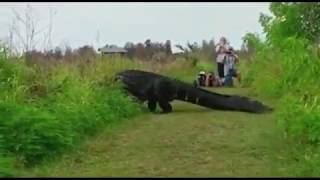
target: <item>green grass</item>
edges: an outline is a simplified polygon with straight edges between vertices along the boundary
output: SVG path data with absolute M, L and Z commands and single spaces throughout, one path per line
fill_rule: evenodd
M 113 124 L 121 123 L 129 117 L 139 114 L 141 109 L 137 104 L 132 101 L 112 79 L 118 71 L 129 68 L 136 68 L 140 65 L 127 59 L 117 58 L 111 59 L 97 60 L 88 64 L 84 62 L 77 62 L 73 64 L 62 63 L 55 66 L 27 66 L 22 59 L 18 60 L 14 59 L 0 59 L 0 162 L 1 166 L 0 171 L 0 177 L 15 175 L 15 169 L 24 166 L 34 166 L 55 158 L 67 152 L 77 148 L 86 138 L 93 136 L 97 133 Z
M 320 176 L 320 171 L 319 167 L 320 163 L 319 153 L 320 135 L 320 115 L 319 86 L 320 64 L 319 47 L 306 39 L 294 37 L 282 37 L 278 36 L 274 37 L 280 44 L 265 43 L 259 43 L 255 55 L 251 57 L 251 63 L 246 63 L 243 60 L 240 69 L 243 74 L 243 80 L 244 84 L 250 87 L 251 91 L 269 98 L 277 98 L 279 101 L 275 116 L 281 129 L 283 137 L 285 137 L 289 148 L 286 149 L 289 159 L 292 159 L 299 164 L 292 166 L 290 172 L 298 176 Z
M 243 177 L 274 176 L 293 176 L 289 172 L 289 163 L 294 163 L 286 156 L 285 144 L 278 131 L 275 119 L 273 114 L 267 114 L 259 115 L 239 112 L 217 111 L 182 102 L 173 102 L 174 113 L 163 115 L 149 113 L 135 118 L 115 128 L 106 130 L 97 137 L 88 141 L 77 151 L 72 154 L 67 154 L 61 159 L 33 169 L 25 169 L 20 176 L 27 177 L 131 177 L 142 177 L 151 176 L 155 177 L 166 176 L 176 177 L 197 176 L 239 176 Z M 217 91 L 226 93 L 248 95 L 247 90 L 238 88 L 222 88 Z M 267 101 L 266 103 L 272 104 L 275 102 Z
M 191 83 L 195 80 L 197 76 L 200 71 L 210 72 L 213 71 L 217 73 L 216 70 L 215 64 L 212 62 L 204 61 L 200 61 L 195 65 L 192 64 L 192 61 L 188 60 L 186 61 L 177 61 L 167 65 L 164 65 L 163 69 L 161 73 L 162 73 L 171 77 L 174 78 Z
M 130 103 L 110 81 L 115 72 L 127 68 L 145 68 L 141 65 L 124 61 L 101 61 L 96 64 L 75 66 L 65 66 L 55 69 L 47 74 L 25 66 L 6 63 L 0 65 L 4 68 L 2 79 L 5 83 L 1 96 L 6 97 L 5 101 L 0 101 L 3 116 L 10 120 L 0 119 L 6 130 L 0 138 L 0 149 L 14 149 L 11 153 L 0 157 L 0 174 L 7 176 L 32 176 L 57 177 L 66 176 L 81 177 L 96 176 L 100 177 L 113 176 L 243 176 L 318 176 L 317 168 L 319 163 L 317 151 L 313 149 L 306 150 L 301 146 L 296 146 L 290 140 L 283 137 L 283 129 L 277 125 L 276 113 L 260 115 L 237 112 L 217 111 L 182 102 L 173 102 L 174 112 L 166 115 L 146 113 L 133 118 L 138 111 L 137 107 Z M 201 62 L 194 67 L 189 62 L 185 61 L 163 65 L 161 73 L 189 82 L 193 80 L 199 71 L 214 69 L 214 65 L 207 62 Z M 278 105 L 278 100 L 255 91 L 241 88 L 216 88 L 217 92 L 254 96 L 273 106 Z M 20 161 L 19 156 L 44 161 L 40 163 L 30 163 L 33 167 L 13 167 L 24 163 Z M 41 85 L 47 88 L 44 96 L 35 92 L 24 91 L 24 87 L 41 87 Z M 39 72 L 41 76 L 37 82 L 33 78 Z M 38 142 L 39 137 L 46 140 Z M 120 123 L 123 118 L 128 120 Z M 63 148 L 67 145 L 73 148 Z M 15 149 L 19 146 L 24 148 Z

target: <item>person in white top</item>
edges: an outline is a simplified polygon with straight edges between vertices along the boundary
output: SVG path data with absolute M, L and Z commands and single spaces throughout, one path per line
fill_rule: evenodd
M 228 51 L 229 47 L 228 42 L 227 44 L 227 39 L 225 37 L 221 37 L 219 42 L 216 46 L 216 51 L 217 55 L 216 60 L 218 71 L 218 76 L 222 81 L 223 83 L 225 75 L 224 68 L 225 70 L 224 63 L 225 65 L 226 52 Z

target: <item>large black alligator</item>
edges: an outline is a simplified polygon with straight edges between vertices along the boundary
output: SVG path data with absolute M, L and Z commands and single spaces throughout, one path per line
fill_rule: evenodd
M 155 112 L 158 103 L 162 110 L 162 113 L 167 113 L 172 112 L 172 107 L 169 103 L 174 100 L 179 100 L 199 105 L 205 107 L 213 109 L 224 110 L 239 111 L 255 113 L 260 113 L 269 112 L 273 110 L 270 108 L 257 101 L 252 100 L 247 97 L 243 97 L 235 95 L 225 95 L 216 93 L 199 88 L 195 88 L 190 84 L 177 80 L 172 79 L 168 77 L 162 75 L 144 71 L 138 70 L 126 70 L 121 72 L 116 75 L 116 80 L 120 80 L 123 84 L 125 90 L 142 102 L 148 101 L 148 107 L 150 111 Z

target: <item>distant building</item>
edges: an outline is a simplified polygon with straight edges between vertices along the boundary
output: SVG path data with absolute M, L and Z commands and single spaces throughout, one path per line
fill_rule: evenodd
M 102 55 L 108 55 L 117 54 L 124 55 L 128 52 L 127 51 L 126 49 L 115 46 L 104 46 L 106 47 L 98 48 L 99 53 L 100 51 Z

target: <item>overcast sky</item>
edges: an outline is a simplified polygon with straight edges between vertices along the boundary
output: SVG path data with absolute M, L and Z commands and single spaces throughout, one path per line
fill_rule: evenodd
M 134 2 L 104 3 L 84 3 L 52 3 L 29 3 L 33 8 L 41 27 L 49 23 L 49 9 L 55 10 L 57 14 L 53 16 L 53 25 L 52 40 L 53 46 L 65 46 L 66 44 L 74 48 L 87 44 L 97 47 L 107 44 L 115 44 L 122 47 L 128 41 L 136 43 L 143 42 L 149 37 L 152 41 L 165 42 L 165 40 L 171 40 L 173 46 L 177 44 L 185 45 L 188 41 L 201 43 L 203 39 L 209 40 L 213 38 L 217 42 L 221 36 L 226 36 L 229 40 L 232 46 L 238 49 L 242 43 L 241 38 L 247 32 L 255 32 L 262 33 L 262 29 L 258 21 L 260 12 L 270 14 L 268 7 L 270 3 L 264 2 L 237 2 L 232 2 L 218 3 L 214 2 L 200 3 L 173 3 L 169 2 L 157 3 L 153 2 L 143 3 Z M 21 2 L 19 3 L 0 3 L 0 38 L 8 37 L 8 24 L 12 22 L 13 12 L 13 8 L 22 13 L 25 8 L 27 3 Z M 43 39 L 43 35 L 38 37 Z

